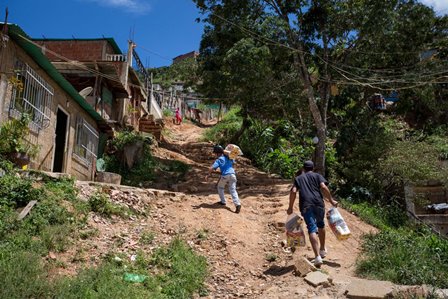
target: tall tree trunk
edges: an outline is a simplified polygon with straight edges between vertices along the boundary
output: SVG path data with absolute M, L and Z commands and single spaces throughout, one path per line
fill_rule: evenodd
M 271 2 L 270 2 L 281 18 L 284 20 L 288 27 L 287 27 L 289 43 L 297 49 L 293 56 L 294 61 L 294 65 L 299 72 L 299 76 L 303 82 L 305 89 L 310 111 L 312 115 L 317 132 L 318 142 L 316 146 L 315 157 L 315 170 L 325 176 L 325 156 L 326 132 L 326 123 L 320 110 L 316 100 L 315 91 L 312 85 L 311 78 L 304 56 L 305 51 L 299 35 L 295 33 L 291 26 L 288 14 L 283 12 L 282 9 L 283 4 L 276 0 Z M 326 116 L 326 108 L 324 112 Z
M 247 110 L 243 108 L 243 120 L 242 124 L 240 128 L 234 135 L 230 140 L 230 143 L 237 144 L 239 141 L 241 137 L 247 128 L 249 128 L 251 124 L 249 120 L 248 113 L 245 111 Z
M 311 82 L 310 74 L 309 74 L 303 54 L 302 46 L 299 44 L 298 46 L 299 50 L 294 56 L 294 60 L 295 66 L 299 69 L 301 78 L 304 84 L 309 106 L 310 111 L 312 115 L 316 129 L 318 140 L 316 147 L 315 158 L 315 170 L 325 176 L 325 154 L 326 132 L 326 126 L 316 101 L 315 92 Z

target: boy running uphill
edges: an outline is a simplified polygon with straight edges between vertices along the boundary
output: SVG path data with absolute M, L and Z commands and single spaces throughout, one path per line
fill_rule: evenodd
M 232 200 L 236 207 L 235 213 L 240 213 L 241 208 L 241 204 L 239 200 L 238 194 L 236 190 L 236 186 L 237 180 L 234 168 L 233 167 L 234 161 L 224 154 L 224 149 L 219 145 L 214 145 L 213 152 L 217 158 L 209 169 L 209 173 L 206 175 L 205 180 L 207 181 L 210 174 L 214 171 L 219 168 L 221 173 L 221 176 L 218 182 L 217 187 L 218 192 L 220 199 L 219 205 L 226 205 L 226 200 L 224 194 L 224 189 L 227 184 L 229 184 L 229 191 L 231 195 Z

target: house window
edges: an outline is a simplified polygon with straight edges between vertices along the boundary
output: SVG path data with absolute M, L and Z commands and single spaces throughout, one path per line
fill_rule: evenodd
M 31 119 L 31 127 L 36 130 L 46 128 L 50 122 L 50 109 L 54 92 L 53 88 L 27 64 L 17 60 L 14 69 L 16 75 L 14 79 L 10 109 L 10 115 L 14 117 L 19 118 L 24 113 L 30 114 Z
M 76 142 L 74 150 L 74 153 L 83 160 L 90 165 L 97 156 L 97 149 L 99 138 L 97 131 L 82 118 L 78 117 L 76 121 Z

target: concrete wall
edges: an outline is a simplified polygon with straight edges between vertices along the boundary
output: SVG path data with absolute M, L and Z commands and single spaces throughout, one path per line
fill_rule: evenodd
M 405 186 L 405 192 L 407 209 L 410 214 L 413 215 L 412 220 L 416 217 L 421 221 L 433 227 L 444 236 L 448 236 L 448 214 L 436 214 L 429 210 L 425 209 L 425 205 L 444 203 L 448 203 L 448 191 L 440 184 L 436 182 L 429 182 L 425 185 L 413 186 Z
M 62 109 L 68 116 L 68 128 L 67 132 L 63 171 L 73 175 L 78 179 L 83 180 L 92 180 L 93 165 L 89 165 L 73 153 L 75 140 L 76 116 L 83 117 L 96 131 L 98 128 L 96 122 L 63 90 L 43 71 L 40 68 L 21 48 L 10 41 L 6 48 L 1 49 L 0 86 L 0 124 L 10 118 L 9 108 L 12 94 L 12 85 L 8 83 L 8 79 L 14 75 L 13 70 L 16 58 L 27 64 L 33 69 L 50 85 L 54 88 L 54 93 L 49 113 L 50 121 L 45 128 L 30 132 L 29 141 L 40 146 L 40 151 L 38 157 L 31 161 L 30 168 L 46 171 L 52 171 L 54 154 L 56 121 L 58 108 Z

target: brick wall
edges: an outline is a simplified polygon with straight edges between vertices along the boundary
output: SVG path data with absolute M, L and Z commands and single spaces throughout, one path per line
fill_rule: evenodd
M 106 54 L 114 54 L 114 50 L 106 40 L 61 40 L 59 41 L 47 40 L 45 41 L 37 41 L 37 43 L 43 46 L 47 49 L 57 53 L 71 60 L 82 61 L 106 61 Z M 44 51 L 44 54 L 52 61 L 64 61 L 64 59 L 55 56 L 47 51 Z

